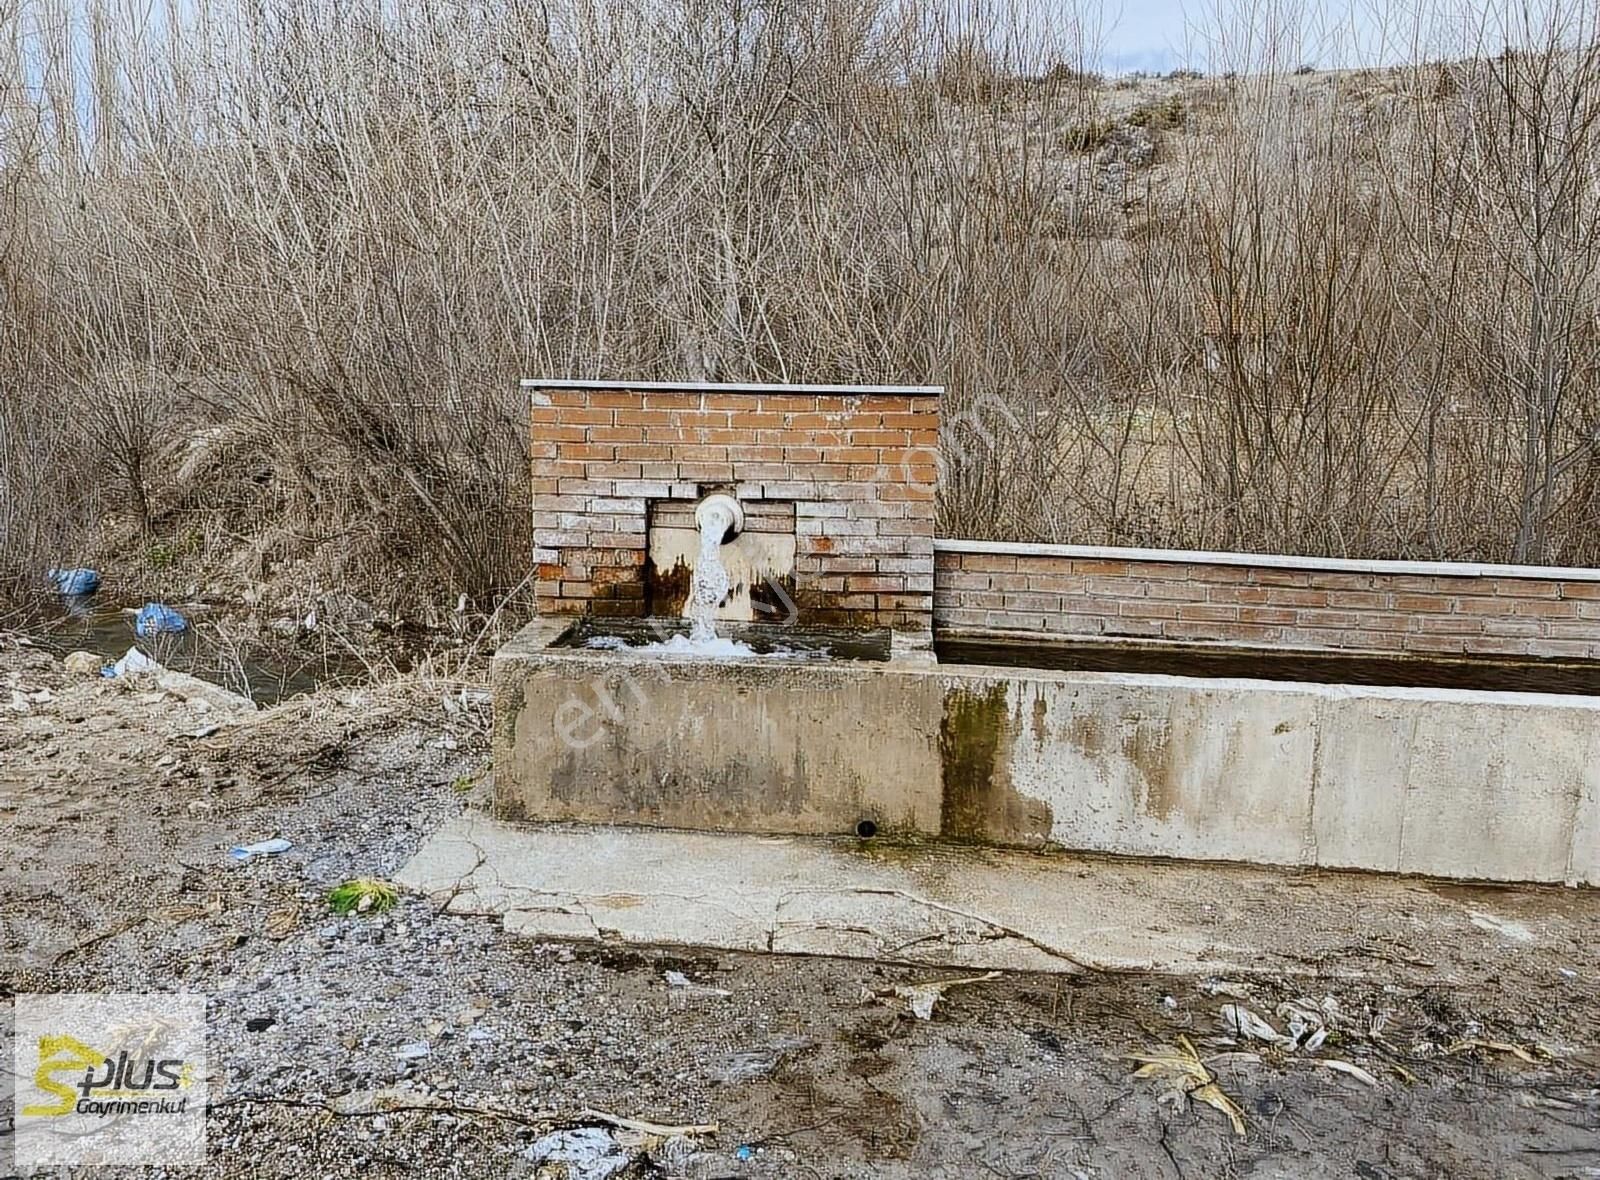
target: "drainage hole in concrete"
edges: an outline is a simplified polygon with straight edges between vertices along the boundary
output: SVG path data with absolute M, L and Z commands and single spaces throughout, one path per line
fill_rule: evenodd
M 855 825 L 855 834 L 859 837 L 865 839 L 875 836 L 877 832 L 877 826 L 875 822 L 869 819 L 862 819 Z

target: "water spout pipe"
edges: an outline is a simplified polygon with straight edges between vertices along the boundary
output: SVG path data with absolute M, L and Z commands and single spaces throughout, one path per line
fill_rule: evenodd
M 696 505 L 694 516 L 697 527 L 704 537 L 708 531 L 719 538 L 720 543 L 725 544 L 743 530 L 745 520 L 743 508 L 733 496 L 720 492 L 707 495 Z

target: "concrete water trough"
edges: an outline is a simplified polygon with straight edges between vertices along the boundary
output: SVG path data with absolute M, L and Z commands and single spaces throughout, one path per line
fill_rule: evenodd
M 1600 883 L 1600 700 L 1589 697 L 943 665 L 918 652 L 882 661 L 734 659 L 633 655 L 558 646 L 568 624 L 537 622 L 500 651 L 495 663 L 497 803 L 507 818 L 638 824 L 704 830 L 833 835 L 857 832 L 1010 846 L 1375 870 L 1482 879 Z
M 935 541 L 932 531 L 939 398 L 937 389 L 678 386 L 537 381 L 533 391 L 539 617 L 494 659 L 496 805 L 504 818 L 808 836 L 849 836 L 1412 873 L 1471 879 L 1600 884 L 1600 696 L 1600 575 L 1592 571 L 1136 551 Z M 682 634 L 698 600 L 722 647 L 706 648 Z M 1095 650 L 1137 653 L 1127 669 L 1073 659 Z

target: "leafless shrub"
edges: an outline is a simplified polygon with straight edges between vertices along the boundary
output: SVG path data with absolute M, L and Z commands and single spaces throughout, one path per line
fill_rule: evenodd
M 304 3 L 202 4 L 172 26 L 97 6 L 75 37 L 54 2 L 0 12 L 0 433 L 0 565 L 15 582 L 99 519 L 86 489 L 141 530 L 232 538 L 246 578 L 295 579 L 308 601 L 336 585 L 403 610 L 467 596 L 485 610 L 525 578 L 529 552 L 525 412 L 514 383 L 524 375 L 944 383 L 950 388 L 939 527 L 950 534 L 1397 555 L 1593 561 L 1600 420 L 1594 397 L 1594 38 L 1578 0 L 1535 28 L 1499 30 L 1520 47 L 1358 75 L 1296 75 L 1297 47 L 1213 61 L 1224 82 L 1173 76 L 1131 96 L 1087 72 L 1089 30 L 990 6 L 959 23 L 945 6 L 870 0 L 674 0 L 650 9 L 598 0 L 451 6 Z M 1098 150 L 1131 120 L 1160 132 L 1154 167 Z

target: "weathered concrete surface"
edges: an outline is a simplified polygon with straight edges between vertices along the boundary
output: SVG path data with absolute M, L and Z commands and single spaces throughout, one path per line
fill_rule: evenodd
M 1470 879 L 1598 883 L 1594 813 L 1600 767 L 1600 701 L 1583 697 L 1084 674 L 1030 674 L 1007 670 L 1003 745 L 995 770 L 1015 793 L 1041 802 L 1052 814 L 1048 843 L 1072 849 L 1378 870 Z M 973 692 L 974 677 L 992 679 L 993 670 L 944 668 L 947 682 Z M 997 842 L 1022 843 L 1032 834 L 1014 829 L 990 833 Z
M 545 647 L 561 628 L 538 623 L 497 654 L 495 666 L 496 727 L 495 742 L 496 800 L 502 814 L 515 818 L 626 822 L 718 830 L 846 834 L 867 819 L 886 832 L 935 834 L 939 824 L 938 684 L 904 669 L 923 664 L 827 662 L 673 660 Z
M 1175 682 L 1162 677 L 1008 679 L 1004 683 L 1010 710 L 1001 725 L 1009 747 L 993 769 L 1017 794 L 1043 801 L 1053 817 L 1045 841 L 1059 847 L 1121 853 L 1288 864 L 1307 863 L 1305 847 L 1310 816 L 1309 791 L 1316 741 L 1316 698 L 1305 694 L 1270 692 L 1240 693 L 1221 682 Z M 950 693 L 970 691 L 971 677 L 949 677 Z M 1033 833 L 992 831 L 1008 843 Z
M 1600 700 L 1587 697 L 1343 686 L 941 665 L 898 659 L 885 664 L 672 660 L 544 650 L 554 631 L 546 624 L 524 633 L 497 658 L 496 798 L 509 818 L 635 823 L 723 831 L 843 835 L 868 818 L 886 832 L 934 835 L 949 841 L 1141 855 L 1364 869 L 1474 879 L 1600 884 Z
M 1070 973 L 1082 969 L 1142 969 L 1183 974 L 1303 973 L 1309 964 L 1345 963 L 1351 975 L 1394 970 L 1382 957 L 1349 956 L 1351 926 L 1328 915 L 1360 913 L 1361 940 L 1369 945 L 1411 948 L 1409 961 L 1442 982 L 1480 975 L 1486 957 L 1540 945 L 1563 951 L 1586 943 L 1589 918 L 1571 893 L 1536 889 L 1488 889 L 1349 874 L 1308 874 L 1253 867 L 1124 861 L 931 844 L 908 847 L 845 839 L 793 838 L 553 825 L 520 827 L 468 815 L 434 834 L 398 875 L 401 885 L 430 895 L 457 912 L 502 914 L 508 930 L 536 937 L 854 957 L 971 969 L 1020 969 Z

